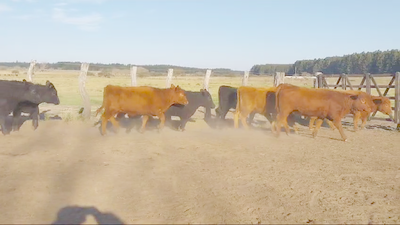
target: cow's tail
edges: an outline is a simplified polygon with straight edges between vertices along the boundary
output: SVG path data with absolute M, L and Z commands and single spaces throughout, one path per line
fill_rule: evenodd
M 240 110 L 241 112 L 240 107 L 241 104 L 239 103 L 241 102 L 240 95 L 240 88 L 238 88 L 237 91 L 237 99 L 235 112 L 234 117 L 234 127 L 237 128 L 239 127 L 239 124 Z
M 102 105 L 101 107 L 96 110 L 95 118 L 102 110 L 103 110 L 104 106 Z
M 279 98 L 280 90 L 282 89 L 282 85 L 280 84 L 277 88 L 275 94 L 275 108 L 277 115 L 280 113 L 279 106 Z

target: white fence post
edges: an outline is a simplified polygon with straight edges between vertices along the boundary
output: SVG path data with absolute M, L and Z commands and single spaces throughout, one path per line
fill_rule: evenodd
M 173 70 L 174 69 L 168 69 L 168 71 L 166 83 L 166 88 L 170 88 L 172 82 Z
M 209 68 L 206 72 L 203 85 L 203 88 L 207 90 L 208 92 L 209 90 L 209 82 L 211 74 L 211 72 L 212 72 Z
M 84 109 L 82 113 L 84 119 L 90 119 L 91 113 L 91 111 L 90 100 L 85 88 L 86 81 L 89 64 L 87 63 L 82 63 L 81 65 L 81 69 L 79 77 L 79 87 L 81 96 L 83 101 Z
M 36 64 L 36 60 L 32 60 L 34 61 L 31 61 L 29 68 L 27 72 L 27 79 L 29 82 L 33 82 L 34 69 Z
M 137 66 L 132 66 L 130 71 L 131 79 L 131 86 L 137 86 Z
M 248 82 L 249 75 L 249 71 L 245 71 L 244 74 L 242 81 L 242 86 L 247 86 Z
M 274 87 L 277 87 L 279 84 L 284 83 L 285 73 L 283 72 L 276 72 L 274 78 Z

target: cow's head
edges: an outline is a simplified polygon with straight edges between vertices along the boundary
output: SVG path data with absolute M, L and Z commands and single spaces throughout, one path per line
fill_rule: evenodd
M 213 101 L 210 93 L 205 89 L 200 89 L 200 93 L 202 94 L 202 106 L 208 108 L 214 109 L 215 107 L 215 105 Z
M 391 103 L 389 99 L 390 98 L 384 97 L 378 97 L 374 96 L 372 100 L 373 102 L 377 107 L 377 111 L 379 111 L 387 115 L 392 115 L 392 110 Z
M 38 103 L 39 104 L 43 102 L 58 105 L 60 102 L 58 96 L 57 91 L 53 84 L 49 81 L 47 80 L 45 85 L 31 84 L 33 83 L 27 82 L 26 83 L 27 87 L 28 85 L 27 99 L 34 103 Z
M 173 94 L 171 96 L 172 99 L 171 99 L 173 103 L 184 105 L 188 104 L 188 101 L 185 94 L 184 90 L 179 87 L 179 84 L 178 86 L 174 86 L 172 83 L 170 88 L 173 92 Z
M 354 101 L 352 107 L 355 108 L 360 111 L 371 111 L 370 103 L 371 99 L 365 94 L 352 94 L 348 96 L 350 99 Z

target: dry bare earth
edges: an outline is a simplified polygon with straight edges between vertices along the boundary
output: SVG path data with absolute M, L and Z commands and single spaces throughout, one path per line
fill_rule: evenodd
M 24 124 L 19 132 L 0 138 L 1 150 L 0 223 L 50 223 L 56 220 L 59 210 L 67 206 L 92 206 L 104 212 L 110 212 L 126 223 L 324 223 L 400 223 L 400 150 L 400 134 L 394 130 L 394 122 L 372 121 L 367 125 L 369 129 L 354 133 L 350 123 L 344 127 L 350 142 L 341 142 L 339 133 L 322 127 L 316 140 L 311 137 L 306 127 L 301 127 L 300 134 L 287 136 L 283 134 L 278 139 L 270 134 L 268 122 L 249 131 L 227 128 L 220 130 L 213 129 L 200 119 L 203 115 L 197 112 L 195 123 L 188 123 L 186 132 L 181 133 L 166 127 L 160 134 L 153 130 L 141 134 L 134 130 L 128 135 L 122 128 L 118 134 L 110 133 L 105 137 L 100 136 L 98 129 L 81 122 L 41 121 L 38 130 L 34 132 L 29 121 Z M 77 214 L 64 214 L 64 221 L 73 219 L 83 211 L 76 210 Z M 93 216 L 87 216 L 86 222 L 94 222 Z

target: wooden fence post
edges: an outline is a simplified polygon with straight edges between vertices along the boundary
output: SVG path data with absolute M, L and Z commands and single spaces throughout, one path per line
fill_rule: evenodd
M 206 72 L 205 78 L 204 79 L 203 88 L 207 90 L 208 92 L 209 90 L 209 82 L 211 74 L 211 70 L 209 68 Z
M 365 74 L 366 88 L 366 92 L 369 94 L 371 94 L 371 84 L 370 73 L 366 73 L 368 74 Z
M 36 60 L 35 60 L 31 61 L 31 62 L 27 72 L 27 81 L 32 82 L 33 82 L 34 69 L 36 64 Z
M 168 69 L 168 72 L 166 82 L 166 88 L 170 88 L 171 86 L 172 79 L 173 73 L 173 69 Z
M 399 130 L 400 132 L 400 72 L 396 72 L 395 77 L 395 112 L 394 118 L 396 124 L 397 122 L 397 130 Z
M 90 100 L 85 88 L 86 81 L 89 64 L 87 63 L 82 63 L 81 65 L 81 69 L 79 77 L 79 86 L 80 92 L 83 102 L 84 108 L 82 114 L 84 119 L 90 119 L 91 113 L 91 111 Z
M 317 87 L 319 88 L 323 88 L 323 74 L 318 74 L 317 77 L 317 84 L 318 82 Z
M 131 79 L 131 86 L 137 86 L 137 66 L 132 66 L 130 71 Z
M 341 74 L 342 88 L 344 90 L 346 90 L 346 86 L 347 82 L 346 84 L 347 78 L 346 80 L 347 76 L 345 73 L 343 73 Z
M 247 86 L 248 85 L 249 71 L 245 71 L 242 79 L 242 86 Z
M 277 87 L 279 84 L 284 83 L 285 73 L 283 72 L 276 72 L 274 78 L 274 87 Z

